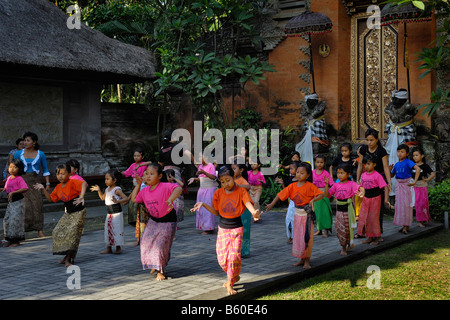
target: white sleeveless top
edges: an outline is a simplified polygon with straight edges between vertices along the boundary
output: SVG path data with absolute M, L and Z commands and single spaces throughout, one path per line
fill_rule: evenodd
M 109 186 L 106 190 L 105 188 L 105 205 L 111 205 L 115 204 L 112 199 L 113 196 L 114 198 L 115 196 L 116 200 L 120 200 L 120 197 L 114 194 L 117 189 L 121 190 L 121 188 L 117 186 L 112 189 Z M 111 189 L 109 192 L 108 189 Z

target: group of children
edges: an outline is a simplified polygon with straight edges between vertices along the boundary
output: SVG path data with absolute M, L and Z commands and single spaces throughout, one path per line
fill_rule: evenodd
M 345 255 L 353 246 L 353 233 L 356 228 L 358 237 L 367 237 L 366 243 L 375 244 L 382 240 L 379 221 L 382 191 L 384 194 L 384 202 L 389 205 L 388 184 L 375 169 L 378 160 L 367 154 L 360 160 L 365 169 L 359 184 L 351 180 L 355 163 L 351 156 L 351 144 L 341 145 L 341 154 L 333 163 L 329 172 L 325 170 L 325 159 L 322 155 L 315 156 L 314 171 L 309 163 L 302 162 L 298 154 L 294 155 L 289 166 L 290 177 L 283 184 L 283 188 L 266 208 L 266 214 L 280 200 L 291 199 L 285 221 L 288 241 L 293 243 L 292 254 L 301 260 L 296 264 L 309 269 L 314 235 L 327 237 L 332 228 L 333 219 L 329 198 L 335 196 L 337 204 L 335 230 L 341 246 L 341 254 Z M 183 182 L 176 178 L 173 171 L 165 171 L 160 164 L 148 162 L 144 163 L 142 151 L 136 150 L 134 167 L 122 173 L 113 169 L 104 174 L 106 187 L 104 193 L 97 184 L 91 187 L 91 191 L 96 192 L 106 205 L 105 236 L 106 249 L 100 253 L 112 253 L 112 247 L 116 247 L 116 253 L 120 253 L 123 242 L 123 219 L 122 206 L 130 201 L 141 205 L 140 210 L 145 209 L 146 224 L 136 223 L 136 235 L 140 244 L 142 268 L 157 272 L 156 280 L 165 280 L 165 269 L 170 257 L 170 251 L 177 227 L 177 200 L 182 193 Z M 212 232 L 215 228 L 214 216 L 219 216 L 216 250 L 219 264 L 228 276 L 224 286 L 229 294 L 235 294 L 234 285 L 239 279 L 242 256 L 248 255 L 250 243 L 250 223 L 261 220 L 260 199 L 262 188 L 266 183 L 258 164 L 253 164 L 248 172 L 243 164 L 224 165 L 217 170 L 203 158 L 197 172 L 200 188 L 197 201 L 191 211 L 197 213 L 197 227 Z M 53 253 L 65 256 L 59 261 L 67 266 L 74 262 L 85 221 L 86 211 L 83 199 L 88 185 L 77 173 L 78 161 L 74 161 L 57 166 L 56 175 L 59 183 L 51 194 L 40 184 L 35 184 L 35 188 L 41 190 L 50 202 L 63 201 L 67 210 L 53 231 Z M 424 153 L 419 149 L 413 149 L 413 162 L 408 159 L 409 147 L 402 145 L 398 149 L 399 162 L 392 168 L 392 175 L 397 178 L 394 224 L 402 226 L 401 232 L 407 233 L 412 221 L 412 207 L 406 204 L 411 201 L 411 187 L 415 186 L 417 220 L 420 225 L 429 220 L 426 183 L 434 177 L 434 173 L 424 162 Z M 9 202 L 5 222 L 6 239 L 11 246 L 24 239 L 24 233 L 20 229 L 20 204 L 20 195 L 28 190 L 20 176 L 24 166 L 21 162 L 13 161 L 8 168 L 10 175 L 5 186 Z M 125 195 L 119 185 L 122 175 L 134 177 L 134 188 L 129 197 Z M 362 199 L 357 224 L 353 201 L 355 196 Z M 205 212 L 211 214 L 214 219 L 205 216 Z M 336 182 L 333 172 L 336 167 Z M 315 223 L 318 230 L 314 234 Z M 244 172 L 249 179 L 243 178 Z M 414 180 L 410 181 L 414 171 Z

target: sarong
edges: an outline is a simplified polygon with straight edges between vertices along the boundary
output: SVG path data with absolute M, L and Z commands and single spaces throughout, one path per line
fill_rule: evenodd
M 232 287 L 239 277 L 241 269 L 241 250 L 243 234 L 243 227 L 229 229 L 225 229 L 218 226 L 218 232 L 216 246 L 216 250 L 218 262 L 222 269 L 227 273 L 227 279 L 231 284 Z
M 249 191 L 249 194 L 254 204 L 254 208 L 258 210 L 259 208 L 260 210 L 260 203 L 259 203 L 262 192 L 262 185 L 258 185 L 254 186 L 252 185 Z
M 247 208 L 241 216 L 241 220 L 243 225 L 243 238 L 241 252 L 241 256 L 245 256 L 249 255 L 250 251 L 250 235 L 251 227 L 252 215 L 248 209 Z
M 397 179 L 397 183 L 395 191 L 395 211 L 393 223 L 394 225 L 403 226 L 411 226 L 412 222 L 413 213 L 413 209 L 411 206 L 412 197 L 411 192 L 411 188 L 408 184 L 410 180 L 409 178 L 405 179 Z
M 196 228 L 202 230 L 206 231 L 210 231 L 215 229 L 215 216 L 206 209 L 207 208 L 202 207 L 197 211 L 196 216 Z M 208 178 L 201 178 L 201 186 L 197 193 L 197 202 L 203 202 L 212 207 L 212 201 L 214 194 L 217 189 L 217 186 L 209 187 L 202 187 L 202 185 L 207 183 L 203 183 L 202 179 L 207 179 L 212 180 Z M 203 180 L 206 181 L 208 180 Z M 209 186 L 211 185 L 206 185 Z
M 24 198 L 13 202 L 9 202 L 7 206 L 5 215 L 3 219 L 4 236 L 7 241 L 12 244 L 17 243 L 25 239 L 24 226 Z
M 429 207 L 428 188 L 427 186 L 419 187 L 421 186 L 416 186 L 414 187 L 415 195 L 415 200 L 416 220 L 419 222 L 424 222 L 431 221 L 431 217 L 429 211 Z
M 287 211 L 285 220 L 286 228 L 286 234 L 288 239 L 293 239 L 294 218 L 295 210 L 295 202 L 289 199 L 289 205 Z
M 142 236 L 140 245 L 141 261 L 143 270 L 150 269 L 154 269 L 162 273 L 170 260 L 170 256 L 171 248 L 176 229 L 177 222 L 156 222 L 151 219 L 149 219 Z
M 294 220 L 293 239 L 292 256 L 302 259 L 309 258 L 311 257 L 312 248 L 313 244 L 313 237 L 312 233 L 314 229 L 314 225 L 312 220 L 308 216 L 307 212 L 303 209 L 295 208 Z
M 142 238 L 142 235 L 144 231 L 149 218 L 149 215 L 148 210 L 143 203 L 139 203 L 138 207 L 136 224 L 135 233 L 135 237 L 136 237 L 138 241 Z
M 367 235 L 367 237 L 377 237 L 381 236 L 379 217 L 381 208 L 381 195 L 370 198 L 364 197 L 362 201 L 359 217 L 358 224 L 358 229 L 357 233 L 361 236 Z
M 336 221 L 335 228 L 338 239 L 341 246 L 345 246 L 353 244 L 353 229 L 357 227 L 356 223 L 356 219 L 352 202 L 352 198 L 345 200 L 337 200 L 338 208 L 336 212 Z M 344 211 L 338 207 L 345 207 L 346 206 L 348 211 Z
M 317 230 L 331 230 L 332 226 L 332 211 L 329 199 L 326 197 L 316 202 L 314 202 L 314 209 L 316 217 L 317 225 Z M 320 188 L 323 192 L 325 190 L 321 188 Z
M 65 212 L 55 227 L 52 233 L 53 241 L 53 255 L 64 255 L 71 254 L 72 258 L 75 259 L 83 231 L 86 215 L 86 208 L 83 209 L 69 214 L 70 213 Z
M 27 192 L 24 193 L 24 232 L 32 231 L 36 231 L 43 230 L 44 221 L 43 208 L 43 199 L 41 191 L 34 188 L 35 183 L 41 183 L 39 176 L 35 173 L 26 173 L 22 175 L 29 188 Z
M 108 214 L 107 215 L 105 220 L 104 235 L 105 242 L 107 246 L 120 246 L 124 245 L 124 231 L 123 212 Z

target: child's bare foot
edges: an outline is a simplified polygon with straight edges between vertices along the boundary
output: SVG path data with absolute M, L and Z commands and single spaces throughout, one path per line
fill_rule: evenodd
M 419 222 L 418 225 L 419 227 L 424 228 L 425 226 L 423 223 Z
M 345 256 L 347 255 L 347 250 L 344 248 L 343 247 L 340 253 L 340 255 Z
M 150 274 L 153 274 L 156 270 L 157 269 L 151 269 Z
M 226 282 L 225 282 L 223 286 L 227 289 L 228 296 L 229 295 L 233 295 L 237 293 L 237 291 L 232 288 L 234 287 L 232 287 L 230 282 L 228 281 Z
M 207 230 L 203 232 L 202 231 L 201 235 L 207 235 L 215 233 L 214 232 L 214 230 Z
M 328 230 L 325 229 L 322 234 L 323 239 L 324 238 L 327 238 L 328 236 Z
M 156 280 L 158 281 L 162 281 L 166 279 L 165 275 L 162 273 L 158 271 L 157 273 Z
M 302 258 L 300 261 L 294 264 L 294 266 L 300 266 L 304 264 L 305 262 Z
M 347 250 L 345 251 L 348 251 L 354 248 L 355 246 L 353 243 L 352 244 L 348 244 L 347 246 Z
M 105 250 L 100 252 L 100 254 L 111 254 L 112 252 L 112 250 L 110 246 L 107 246 Z
M 62 259 L 58 260 L 58 262 L 59 264 L 63 264 L 66 260 L 66 256 L 65 255 Z
M 65 261 L 65 266 L 66 268 L 72 265 L 70 258 L 67 258 Z
M 309 264 L 309 259 L 306 259 L 303 266 L 304 269 L 310 269 L 311 267 L 310 262 Z
M 115 254 L 121 254 L 122 253 L 122 249 L 121 246 L 117 246 L 116 249 Z
M 371 243 L 370 241 L 370 245 L 375 245 L 379 244 L 379 243 L 378 239 L 373 240 Z
M 140 241 L 138 240 L 132 245 L 137 246 L 140 244 Z
M 361 242 L 365 244 L 370 243 L 375 239 L 371 237 L 369 237 L 369 238 Z
M 291 242 L 292 244 L 292 238 L 289 238 L 286 243 L 290 244 Z
M 10 247 L 16 247 L 20 245 L 19 243 L 13 243 L 8 246 Z
M 320 235 L 322 234 L 321 230 L 317 230 L 314 234 L 314 236 L 319 235 Z

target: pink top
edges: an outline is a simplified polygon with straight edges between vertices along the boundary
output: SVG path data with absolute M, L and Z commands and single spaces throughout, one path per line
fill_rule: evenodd
M 262 185 L 262 183 L 257 180 L 262 180 L 265 185 L 266 182 L 264 176 L 261 172 L 262 171 L 258 171 L 257 174 L 253 174 L 253 172 L 254 171 L 250 170 L 248 172 L 248 183 L 253 186 Z
M 206 172 L 215 176 L 216 176 L 216 171 L 215 167 L 213 163 L 208 163 L 210 164 L 203 165 L 203 164 L 198 167 L 198 170 L 202 170 Z M 201 174 L 197 177 L 208 177 L 205 174 Z
M 133 163 L 127 170 L 123 172 L 123 175 L 126 177 L 130 177 L 134 178 L 137 176 L 142 177 L 144 172 L 147 168 L 147 166 L 140 166 L 140 167 L 136 169 L 136 163 Z
M 324 177 L 327 177 L 329 182 L 328 182 L 331 187 L 334 183 L 334 182 L 330 175 L 326 170 L 322 170 L 322 173 L 318 174 L 316 172 L 317 169 L 316 169 L 314 170 L 313 171 L 313 183 L 316 187 L 321 188 L 325 188 L 325 182 Z
M 10 193 L 16 191 L 20 189 L 29 189 L 24 179 L 20 176 L 16 176 L 16 177 L 12 179 L 12 176 L 9 176 L 5 184 L 5 189 L 7 193 Z
M 77 174 L 75 174 L 71 176 L 70 175 L 69 179 L 73 179 L 78 180 L 85 182 L 85 181 L 82 177 Z M 88 187 L 88 184 L 87 185 Z
M 344 183 L 341 183 L 343 182 L 335 183 L 329 190 L 329 195 L 330 197 L 335 194 L 336 199 L 341 200 L 345 200 L 352 197 L 357 193 L 360 186 L 355 182 L 353 181 L 348 181 Z
M 361 184 L 364 188 L 364 189 L 383 188 L 387 185 L 384 179 L 381 175 L 381 174 L 374 170 L 372 173 L 364 172 L 361 177 Z
M 163 217 L 172 210 L 169 207 L 166 202 L 172 193 L 178 185 L 177 184 L 160 182 L 153 191 L 151 190 L 151 186 L 145 187 L 137 194 L 136 199 L 136 203 L 144 203 L 150 215 L 156 218 L 161 218 Z

